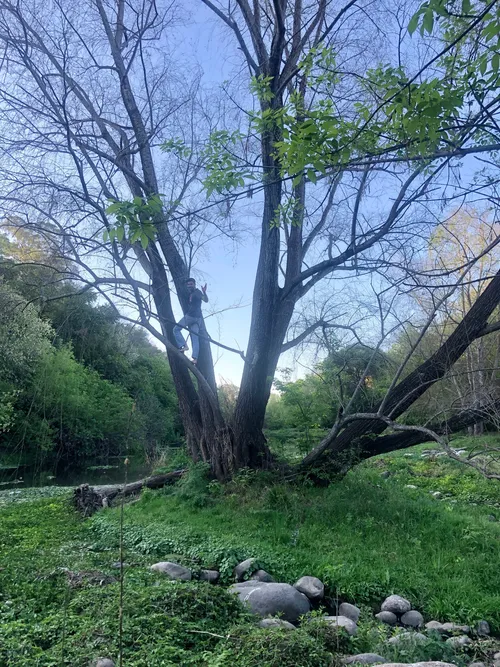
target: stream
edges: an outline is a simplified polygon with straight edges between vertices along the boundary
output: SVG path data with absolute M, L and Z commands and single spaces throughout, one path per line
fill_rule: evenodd
M 107 463 L 91 461 L 86 467 L 45 468 L 35 464 L 17 464 L 0 463 L 0 490 L 33 488 L 49 486 L 55 486 L 74 487 L 86 482 L 91 485 L 122 484 L 125 478 L 124 457 L 108 457 Z M 152 466 L 139 457 L 129 457 L 129 463 L 127 471 L 127 482 L 136 481 L 151 474 Z

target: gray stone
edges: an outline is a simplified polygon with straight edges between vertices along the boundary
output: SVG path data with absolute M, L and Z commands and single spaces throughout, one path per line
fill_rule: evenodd
M 496 520 L 496 516 L 492 514 L 491 514 L 487 516 L 487 520 L 491 522 L 495 522 Z
M 350 664 L 354 663 L 363 664 L 371 664 L 384 663 L 386 659 L 377 654 L 373 653 L 363 653 L 360 654 L 349 656 L 343 659 L 342 662 L 345 664 Z
M 405 484 L 405 488 L 411 489 L 415 489 L 419 488 L 415 485 L 411 484 L 407 484 L 406 486 Z
M 250 608 L 252 612 L 262 617 L 274 616 L 278 615 L 291 623 L 295 623 L 299 618 L 310 610 L 310 604 L 308 598 L 292 586 L 284 583 L 267 583 L 255 581 L 236 584 L 230 587 L 228 591 L 238 594 L 240 601 Z
M 317 619 L 325 622 L 331 626 L 344 628 L 349 635 L 353 636 L 357 634 L 357 626 L 355 622 L 345 616 L 337 615 L 339 616 L 327 616 Z
M 237 565 L 234 569 L 234 575 L 237 581 L 243 581 L 244 575 L 252 571 L 253 566 L 256 562 L 256 558 L 250 558 L 243 561 Z
M 444 632 L 443 629 L 443 624 L 437 621 L 432 620 L 425 624 L 425 628 L 429 631 L 436 631 L 441 633 Z
M 442 492 L 438 491 L 435 491 L 431 493 L 432 496 L 437 499 L 441 499 L 443 496 Z
M 375 615 L 375 618 L 384 623 L 393 626 L 397 624 L 397 616 L 392 612 L 387 611 L 383 611 Z
M 473 662 L 468 665 L 468 667 L 486 667 L 486 664 L 483 662 Z
M 500 652 L 498 652 L 494 654 L 493 659 L 496 660 L 500 660 Z
M 424 619 L 421 613 L 415 610 L 411 610 L 402 615 L 401 619 L 401 623 L 406 626 L 415 628 L 423 626 Z
M 311 600 L 318 600 L 323 598 L 324 594 L 324 584 L 318 578 L 311 576 L 302 576 L 293 586 L 300 592 L 307 596 Z
M 98 658 L 95 664 L 95 667 L 115 667 L 115 664 L 111 659 L 107 658 Z
M 259 627 L 267 629 L 270 628 L 280 628 L 290 630 L 295 630 L 296 626 L 289 622 L 279 618 L 265 618 L 259 622 Z
M 430 661 L 428 662 L 406 663 L 384 663 L 378 667 L 457 667 L 452 663 L 447 663 L 439 661 Z
M 268 573 L 264 570 L 260 569 L 261 570 L 258 570 L 252 575 L 251 580 L 264 582 L 267 583 L 271 583 L 275 582 L 275 579 Z
M 484 620 L 480 620 L 482 621 L 479 621 L 476 627 L 476 634 L 480 636 L 486 636 L 490 635 L 490 626 L 488 622 Z
M 389 471 L 383 471 L 380 476 L 382 477 L 380 478 L 386 479 L 390 477 L 391 476 L 391 472 Z M 366 654 L 369 655 L 376 655 L 374 654 Z
M 349 603 L 342 603 L 339 608 L 339 615 L 344 616 L 348 618 L 357 623 L 361 612 L 358 607 Z
M 381 607 L 381 611 L 389 611 L 398 615 L 401 615 L 411 610 L 411 603 L 407 600 L 398 595 L 391 595 L 384 600 Z
M 423 644 L 429 641 L 427 637 L 421 633 L 417 632 L 403 632 L 397 635 L 396 635 L 388 640 L 389 644 L 397 645 L 402 644 Z
M 151 566 L 151 570 L 167 575 L 170 579 L 175 580 L 181 580 L 188 581 L 192 579 L 192 574 L 191 570 L 176 563 L 170 562 L 159 562 Z
M 450 634 L 457 633 L 468 634 L 470 631 L 470 627 L 467 625 L 461 625 L 454 623 L 449 622 L 442 624 L 441 632 L 445 634 Z
M 472 640 L 466 635 L 462 635 L 460 636 L 454 636 L 447 639 L 446 643 L 452 646 L 453 648 L 458 649 L 468 645 L 472 644 Z
M 219 572 L 215 570 L 210 570 L 204 569 L 200 571 L 199 578 L 202 581 L 207 581 L 211 583 L 215 583 L 219 580 L 220 574 Z

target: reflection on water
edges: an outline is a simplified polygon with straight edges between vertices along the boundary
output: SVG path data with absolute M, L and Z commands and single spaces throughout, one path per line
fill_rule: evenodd
M 12 488 L 22 488 L 52 486 L 77 486 L 83 483 L 94 485 L 119 484 L 124 482 L 125 476 L 124 457 L 109 457 L 106 464 L 90 461 L 87 466 L 79 468 L 45 468 L 31 464 L 14 465 L 10 464 L 0 464 L 0 490 Z M 138 480 L 151 474 L 151 465 L 138 458 L 128 457 L 130 462 L 127 468 L 127 478 L 129 482 Z

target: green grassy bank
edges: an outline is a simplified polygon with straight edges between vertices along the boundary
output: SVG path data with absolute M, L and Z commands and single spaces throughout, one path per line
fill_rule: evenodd
M 178 488 L 145 493 L 138 502 L 125 506 L 123 535 L 125 568 L 122 645 L 125 666 L 205 665 L 209 667 L 324 666 L 334 664 L 339 653 L 378 650 L 389 659 L 448 658 L 461 665 L 483 656 L 475 646 L 470 654 L 450 656 L 450 648 L 438 642 L 406 653 L 384 645 L 389 629 L 375 625 L 373 615 L 385 596 L 394 592 L 408 597 L 426 619 L 472 623 L 485 618 L 500 635 L 500 486 L 453 461 L 420 457 L 423 445 L 406 454 L 391 455 L 358 468 L 340 482 L 325 489 L 277 483 L 267 476 L 244 473 L 226 487 L 208 481 L 199 467 Z M 120 509 L 104 510 L 85 522 L 73 513 L 66 492 L 54 498 L 50 489 L 25 499 L 25 492 L 0 492 L 0 666 L 68 665 L 86 667 L 99 655 L 118 657 L 120 642 L 118 615 L 120 588 L 115 564 L 119 559 Z M 333 636 L 326 629 L 307 627 L 293 633 L 260 630 L 222 586 L 167 582 L 146 567 L 158 560 L 175 560 L 193 568 L 216 567 L 228 583 L 235 563 L 251 555 L 278 580 L 292 583 L 303 574 L 317 575 L 327 585 L 329 605 L 337 600 L 355 602 L 363 609 L 359 635 L 353 641 Z M 430 495 L 440 490 L 442 499 Z

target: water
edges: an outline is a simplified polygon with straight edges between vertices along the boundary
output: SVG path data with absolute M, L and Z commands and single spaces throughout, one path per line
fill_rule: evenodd
M 30 464 L 13 465 L 0 463 L 0 490 L 19 488 L 26 488 L 52 486 L 77 486 L 83 483 L 94 485 L 121 484 L 124 482 L 125 474 L 124 457 L 109 457 L 106 465 L 91 460 L 87 466 L 80 468 L 43 468 Z M 128 482 L 136 481 L 151 474 L 152 466 L 140 458 L 129 457 L 130 462 L 127 468 L 127 478 Z

